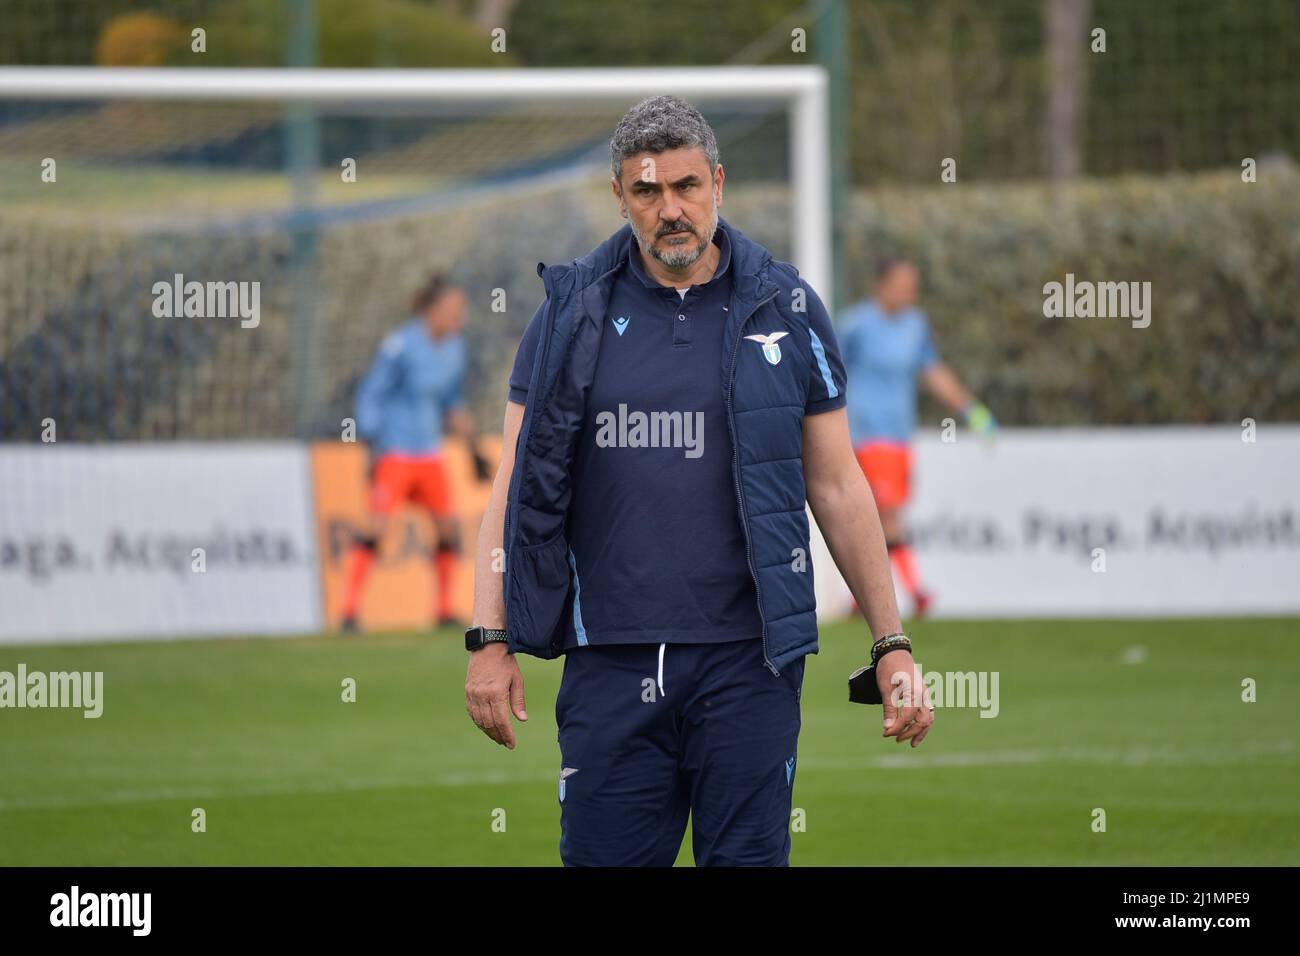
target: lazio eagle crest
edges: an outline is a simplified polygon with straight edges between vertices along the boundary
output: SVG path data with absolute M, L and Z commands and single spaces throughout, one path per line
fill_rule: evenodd
M 782 355 L 778 341 L 790 333 L 784 331 L 780 331 L 761 335 L 754 335 L 744 336 L 748 340 L 757 342 L 762 345 L 762 351 L 765 358 L 770 364 L 775 366 L 781 361 Z

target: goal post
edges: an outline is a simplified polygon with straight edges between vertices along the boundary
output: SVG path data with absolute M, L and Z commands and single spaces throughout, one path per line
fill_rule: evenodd
M 768 99 L 787 103 L 792 195 L 792 243 L 794 264 L 825 299 L 831 296 L 831 184 L 828 79 L 821 66 L 696 68 L 438 69 L 349 69 L 0 67 L 0 99 L 211 101 L 260 101 L 313 103 L 526 101 L 622 101 L 659 94 L 741 100 Z
M 792 263 L 829 304 L 833 298 L 828 77 L 820 66 L 526 69 L 341 69 L 0 67 L 0 273 L 22 278 L 0 292 L 0 368 L 23 381 L 31 399 L 15 410 L 22 423 L 0 421 L 0 442 L 28 440 L 32 410 L 54 407 L 77 422 L 72 441 L 322 437 L 349 413 L 354 382 L 429 264 L 469 264 L 474 285 L 508 290 L 514 303 L 536 294 L 532 269 L 539 244 L 555 259 L 582 254 L 604 227 L 609 133 L 621 112 L 643 97 L 672 93 L 692 101 L 713 121 L 728 170 L 728 218 Z M 238 332 L 239 325 L 154 324 L 141 308 L 141 288 L 200 270 L 261 280 L 267 325 L 259 337 Z M 509 317 L 485 315 L 472 340 L 491 404 L 518 337 L 520 309 Z M 813 554 L 819 603 L 831 615 L 847 608 L 848 596 L 813 521 Z M 359 184 L 340 189 L 337 162 L 355 146 L 366 152 Z M 58 159 L 60 190 L 40 183 L 43 158 Z M 81 349 L 87 324 L 113 345 L 96 353 Z M 84 396 L 73 414 L 66 382 L 75 379 Z M 751 202 L 744 192 L 765 181 L 780 184 Z M 59 354 L 67 366 L 50 371 L 48 355 Z

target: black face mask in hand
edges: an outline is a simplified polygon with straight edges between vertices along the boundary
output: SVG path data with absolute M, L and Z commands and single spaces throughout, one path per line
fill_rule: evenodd
M 876 676 L 875 665 L 869 665 L 858 669 L 849 676 L 849 699 L 851 703 L 870 704 L 883 704 L 883 699 L 880 692 Z

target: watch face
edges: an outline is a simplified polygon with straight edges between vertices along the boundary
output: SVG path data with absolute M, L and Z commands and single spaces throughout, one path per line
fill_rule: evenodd
M 481 626 L 477 626 L 466 630 L 466 646 L 468 650 L 475 650 L 493 642 L 506 643 L 508 639 L 505 631 L 492 629 Z

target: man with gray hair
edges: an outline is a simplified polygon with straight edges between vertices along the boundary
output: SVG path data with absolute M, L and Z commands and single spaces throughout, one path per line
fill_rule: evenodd
M 789 824 L 805 656 L 818 648 L 806 504 L 810 506 L 873 634 L 877 682 L 886 698 L 898 675 L 914 674 L 909 643 L 900 630 L 885 544 L 872 495 L 853 455 L 845 410 L 845 375 L 826 308 L 797 272 L 719 217 L 725 177 L 714 132 L 698 110 L 677 97 L 659 96 L 641 102 L 624 116 L 611 138 L 612 191 L 626 225 L 588 255 L 570 263 L 538 268 L 547 292 L 518 349 L 505 415 L 503 455 L 479 538 L 465 703 L 473 721 L 500 745 L 515 747 L 512 719 L 526 720 L 523 681 L 514 653 L 566 659 L 556 707 L 560 749 L 561 857 L 568 865 L 672 865 L 691 818 L 695 861 L 701 865 L 785 865 L 790 858 Z M 933 712 L 909 696 L 886 703 L 883 733 L 916 746 L 928 734 Z

